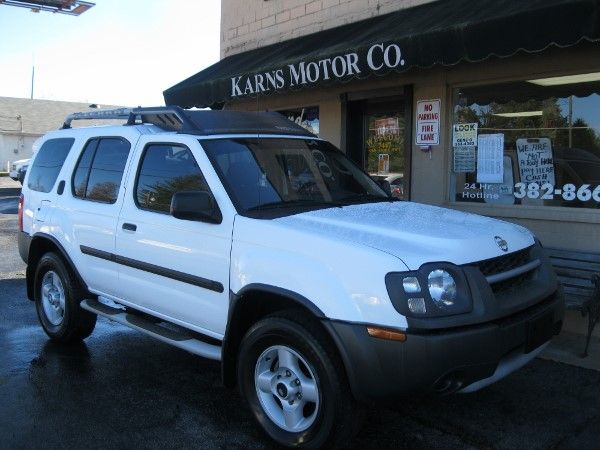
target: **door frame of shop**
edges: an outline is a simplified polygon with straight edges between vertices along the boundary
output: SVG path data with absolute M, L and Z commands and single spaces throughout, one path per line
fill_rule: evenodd
M 394 104 L 399 109 L 397 105 L 401 104 L 404 109 L 404 138 L 405 178 L 408 182 L 403 185 L 406 190 L 407 200 L 411 200 L 412 170 L 412 147 L 413 129 L 412 122 L 413 90 L 411 84 L 397 88 L 344 93 L 340 96 L 342 107 L 341 148 L 347 156 L 366 171 L 366 165 L 365 126 L 364 115 L 394 111 Z

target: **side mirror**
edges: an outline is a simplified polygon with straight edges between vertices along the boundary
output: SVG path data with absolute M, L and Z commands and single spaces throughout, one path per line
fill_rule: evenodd
M 390 183 L 384 178 L 378 177 L 371 177 L 375 182 L 387 195 L 391 197 L 392 195 Z
M 222 215 L 212 195 L 206 191 L 181 191 L 175 193 L 171 198 L 170 212 L 173 217 L 184 220 L 198 221 L 218 224 L 222 222 Z

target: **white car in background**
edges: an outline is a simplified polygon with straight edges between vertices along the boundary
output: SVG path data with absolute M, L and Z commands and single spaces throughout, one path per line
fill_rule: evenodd
M 12 162 L 9 175 L 12 180 L 18 181 L 22 183 L 24 178 L 25 172 L 30 162 L 31 158 L 26 158 L 28 159 L 23 159 Z

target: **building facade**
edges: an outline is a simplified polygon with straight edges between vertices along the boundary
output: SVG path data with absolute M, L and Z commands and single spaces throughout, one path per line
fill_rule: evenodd
M 288 0 L 227 0 L 221 2 L 221 58 L 286 40 L 315 33 L 391 12 L 431 2 L 431 0 Z
M 68 102 L 22 98 L 0 97 L 0 171 L 8 171 L 11 162 L 32 157 L 32 146 L 35 141 L 47 132 L 61 127 L 66 116 L 74 112 L 90 110 L 90 103 Z M 90 125 L 89 123 L 73 125 L 78 126 Z
M 355 0 L 223 0 L 221 62 L 165 91 L 166 104 L 281 112 L 341 148 L 370 174 L 384 176 L 396 184 L 396 197 L 500 218 L 521 224 L 533 230 L 545 246 L 600 253 L 600 87 L 599 2 L 592 0 L 465 1 L 461 0 L 417 1 Z

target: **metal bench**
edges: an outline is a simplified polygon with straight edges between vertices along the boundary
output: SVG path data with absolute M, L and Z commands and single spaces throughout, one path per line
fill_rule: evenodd
M 546 252 L 550 259 L 564 290 L 565 301 L 567 309 L 580 311 L 583 317 L 588 316 L 588 330 L 585 347 L 582 357 L 587 357 L 590 339 L 595 326 L 600 319 L 600 254 L 545 248 Z

